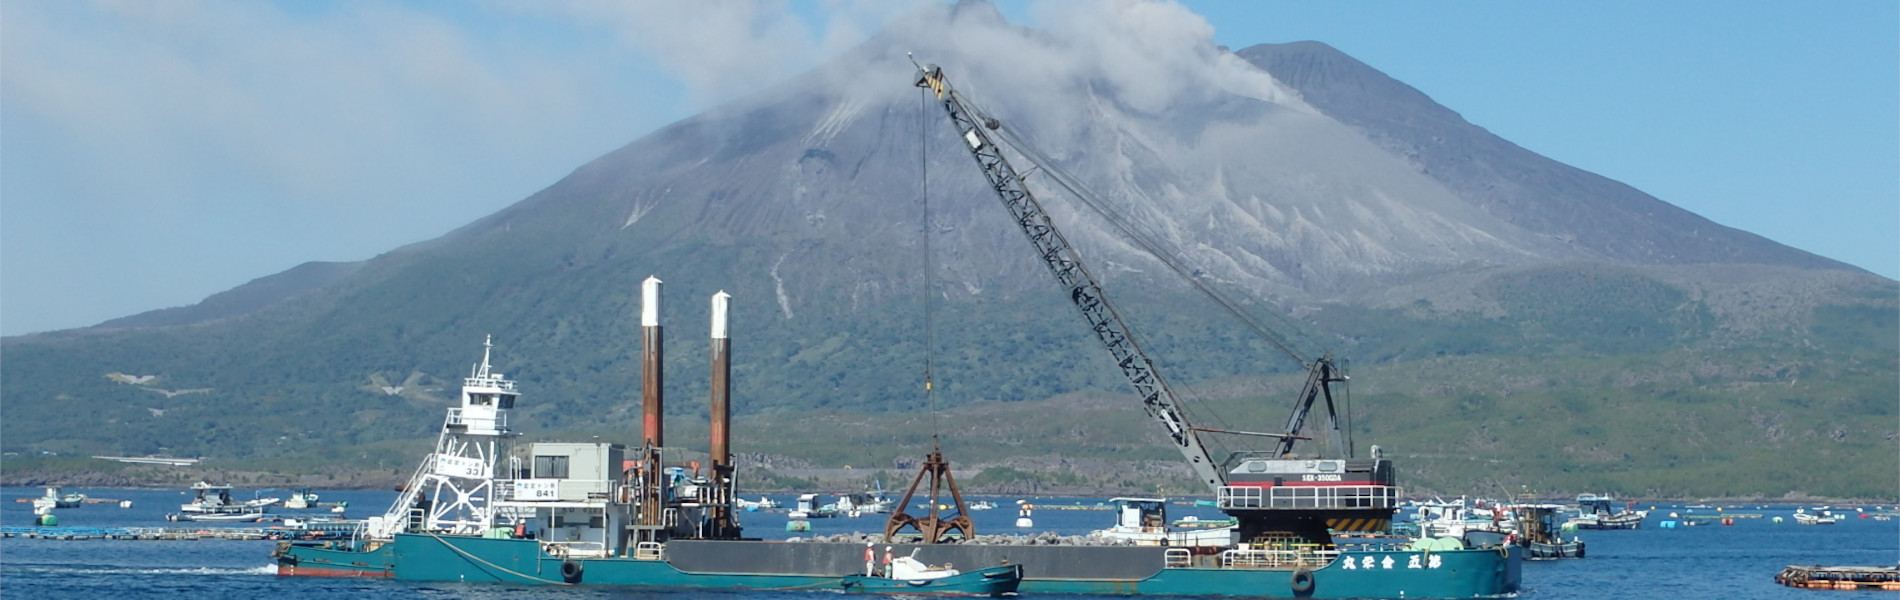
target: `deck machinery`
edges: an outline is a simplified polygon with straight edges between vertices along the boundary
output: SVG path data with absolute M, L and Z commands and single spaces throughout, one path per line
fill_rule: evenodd
M 1267 340 L 1308 369 L 1308 377 L 1284 433 L 1257 433 L 1217 430 L 1193 426 L 1181 409 L 1176 396 L 1066 238 L 1061 234 L 998 144 L 999 140 L 1073 191 L 1080 186 L 1062 178 L 1060 169 L 1036 159 L 1040 155 L 1024 144 L 997 120 L 985 114 L 948 83 L 937 65 L 919 65 L 915 84 L 934 93 L 990 185 L 1057 281 L 1069 291 L 1070 299 L 1141 398 L 1148 415 L 1162 425 L 1195 474 L 1216 496 L 1220 510 L 1236 519 L 1235 544 L 1301 544 L 1332 548 L 1331 531 L 1378 531 L 1388 529 L 1399 497 L 1391 463 L 1374 450 L 1370 459 L 1355 458 L 1340 431 L 1332 387 L 1348 379 L 1328 354 L 1308 362 L 1271 335 Z M 1200 437 L 1204 433 L 1251 435 L 1277 439 L 1273 450 L 1235 453 L 1224 461 L 1215 462 Z M 1329 429 L 1326 453 L 1296 453 L 1296 443 L 1312 438 L 1299 435 L 1312 408 L 1322 400 Z

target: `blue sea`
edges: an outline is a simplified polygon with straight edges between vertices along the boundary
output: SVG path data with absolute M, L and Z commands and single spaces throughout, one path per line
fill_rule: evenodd
M 1550 600 L 1613 598 L 1665 598 L 1672 600 L 1816 599 L 1879 596 L 1881 592 L 1811 591 L 1778 586 L 1771 577 L 1789 564 L 1892 565 L 1900 560 L 1900 520 L 1861 519 L 1854 507 L 1831 507 L 1848 518 L 1836 526 L 1798 526 L 1789 517 L 1798 506 L 1785 505 L 1731 507 L 1726 512 L 1764 515 L 1736 520 L 1733 526 L 1660 527 L 1671 511 L 1681 516 L 1715 514 L 1715 509 L 1658 504 L 1642 530 L 1579 532 L 1588 546 L 1588 559 L 1526 563 L 1521 599 Z M 603 587 L 554 588 L 289 577 L 277 577 L 268 555 L 275 542 L 214 540 L 176 541 L 61 540 L 12 538 L 0 540 L 0 593 L 6 597 L 51 600 L 70 598 L 126 600 L 249 598 L 316 600 L 352 598 L 452 598 L 525 600 L 556 599 L 725 598 L 749 600 L 807 599 L 832 592 L 731 592 Z M 103 503 L 58 510 L 59 528 L 176 527 L 193 525 L 163 520 L 191 496 L 183 490 L 68 489 L 96 498 L 131 500 L 131 509 Z M 1103 498 L 1034 498 L 1036 530 L 1074 536 L 1107 526 L 1111 514 L 1098 510 L 1052 510 L 1053 506 L 1096 506 Z M 747 512 L 741 516 L 748 535 L 776 538 L 883 530 L 881 517 L 812 520 L 813 533 L 786 533 L 783 513 Z M 349 501 L 348 517 L 359 518 L 381 513 L 394 498 L 394 492 L 318 491 L 324 501 Z M 14 500 L 43 494 L 39 488 L 0 488 L 0 526 L 21 527 L 33 524 L 30 504 Z M 972 513 L 979 533 L 1015 533 L 1015 498 L 990 498 L 999 508 Z M 1169 516 L 1218 517 L 1212 509 L 1172 504 Z M 287 496 L 290 490 L 239 490 L 236 497 Z M 773 496 L 788 505 L 791 496 Z

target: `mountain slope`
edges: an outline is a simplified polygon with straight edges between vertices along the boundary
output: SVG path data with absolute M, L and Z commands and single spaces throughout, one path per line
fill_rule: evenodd
M 1544 158 L 1481 129 L 1417 91 L 1322 43 L 1260 44 L 1236 53 L 1298 90 L 1304 100 L 1329 116 L 1362 131 L 1383 148 L 1415 164 L 1417 169 L 1496 218 L 1559 240 L 1601 259 L 1651 264 L 1748 263 L 1788 265 L 1820 269 L 1858 270 L 1842 263 L 1784 246 L 1749 233 L 1724 227 L 1617 182 Z

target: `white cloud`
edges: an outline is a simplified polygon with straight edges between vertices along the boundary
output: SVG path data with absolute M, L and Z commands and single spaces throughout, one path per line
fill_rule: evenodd
M 85 325 L 154 308 L 183 304 L 307 260 L 355 260 L 436 235 L 517 201 L 583 163 L 662 124 L 797 75 L 893 24 L 926 61 L 950 33 L 978 53 L 951 75 L 999 93 L 985 96 L 1033 107 L 1044 95 L 1000 91 L 1095 81 L 1117 85 L 1137 110 L 1162 110 L 1175 100 L 1166 83 L 1195 80 L 1215 53 L 1208 24 L 1173 3 L 1135 0 L 1056 0 L 1034 9 L 1057 26 L 1043 34 L 1000 24 L 951 31 L 918 15 L 951 10 L 928 0 L 721 0 L 682 2 L 668 0 L 390 4 L 365 0 L 285 4 L 221 0 L 96 0 L 88 2 L 9 0 L 0 28 L 0 117 L 6 125 L 0 164 L 5 333 Z M 845 74 L 837 89 L 907 91 L 879 74 Z M 1243 69 L 1232 88 L 1272 91 Z M 1021 115 L 1076 115 L 1076 107 L 1042 106 Z M 75 272 L 118 274 L 84 286 L 75 282 Z
M 84 325 L 145 310 L 183 304 L 307 260 L 354 260 L 435 235 L 508 205 L 590 158 L 679 115 L 667 113 L 673 94 L 629 92 L 625 81 L 599 77 L 599 73 L 638 71 L 639 61 L 611 53 L 573 53 L 490 25 L 474 6 L 453 5 L 460 13 L 369 2 L 287 5 L 219 0 L 160 2 L 9 2 L 0 25 L 0 113 L 4 113 L 0 191 L 5 207 L 5 333 Z M 118 276 L 74 288 L 71 274 L 107 272 Z
M 650 58 L 688 87 L 697 106 L 704 107 L 744 94 L 810 68 L 830 56 L 864 40 L 896 16 L 911 9 L 921 0 L 832 0 L 797 2 L 790 0 L 720 0 L 684 3 L 674 0 L 632 0 L 621 2 L 571 0 L 560 2 L 511 2 L 506 5 L 519 11 L 609 28 L 625 46 Z

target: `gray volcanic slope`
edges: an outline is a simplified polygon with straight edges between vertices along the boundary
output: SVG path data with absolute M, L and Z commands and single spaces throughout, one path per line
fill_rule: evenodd
M 1261 44 L 1238 51 L 1238 55 L 1298 90 L 1302 98 L 1325 114 L 1363 133 L 1366 137 L 1489 216 L 1537 234 L 1559 239 L 1585 257 L 1642 264 L 1748 263 L 1786 265 L 1819 269 L 1855 269 L 1842 263 L 1783 246 L 1756 235 L 1720 225 L 1652 197 L 1626 185 L 1559 163 L 1524 149 L 1463 120 L 1457 113 L 1430 100 L 1422 93 L 1322 43 Z

